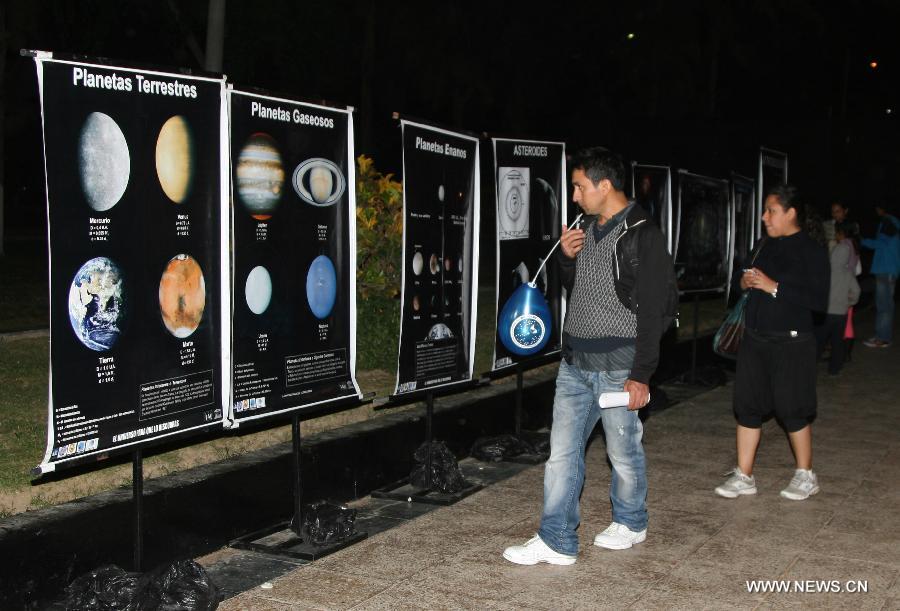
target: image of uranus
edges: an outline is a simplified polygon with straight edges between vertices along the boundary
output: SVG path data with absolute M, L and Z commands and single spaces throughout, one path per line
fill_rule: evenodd
M 272 282 L 271 277 L 267 269 L 262 266 L 256 266 L 249 272 L 245 285 L 245 298 L 249 309 L 255 314 L 259 315 L 265 312 L 271 302 L 272 292 Z
M 204 276 L 201 267 L 194 258 L 186 254 L 180 254 L 170 259 L 163 272 L 159 286 L 159 301 L 161 318 L 167 330 L 174 336 L 180 338 L 187 338 L 199 327 L 204 313 L 206 296 Z
M 88 348 L 95 351 L 105 351 L 111 349 L 119 339 L 125 311 L 126 296 L 121 270 L 115 262 L 105 257 L 96 257 L 84 263 L 76 273 L 71 283 L 68 298 L 69 319 L 73 330 L 78 339 Z
M 168 198 L 177 204 L 183 203 L 189 195 L 192 187 L 195 164 L 195 150 L 192 130 L 186 118 L 181 115 L 171 116 L 165 123 L 160 130 L 157 140 L 155 157 L 157 174 L 161 187 Z
M 309 268 L 307 276 L 306 289 L 308 304 L 313 314 L 319 319 L 327 318 L 330 314 L 336 301 L 337 285 L 336 270 L 331 260 L 326 255 L 320 255 L 314 259 Z
M 88 203 L 93 210 L 100 212 L 108 210 L 117 204 L 126 190 L 130 176 L 130 157 L 128 144 L 120 127 L 110 116 L 100 112 L 92 112 L 86 118 L 81 128 L 78 146 L 78 161 L 81 186 Z
M 253 218 L 262 221 L 270 219 L 274 213 L 282 197 L 285 175 L 281 156 L 274 139 L 266 133 L 258 132 L 250 136 L 239 155 L 236 170 L 237 191 L 241 202 Z

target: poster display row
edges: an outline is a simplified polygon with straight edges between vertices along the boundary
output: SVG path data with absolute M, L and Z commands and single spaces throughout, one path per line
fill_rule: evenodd
M 478 245 L 480 190 L 478 138 L 452 131 L 403 119 L 401 123 L 403 160 L 403 215 L 401 316 L 397 375 L 395 396 L 472 380 L 477 303 Z
M 739 268 L 749 255 L 753 245 L 753 239 L 756 223 L 755 209 L 756 189 L 754 181 L 747 177 L 732 173 L 730 185 L 731 189 L 730 199 L 733 212 L 733 220 L 731 254 L 731 270 L 726 288 L 726 302 L 730 302 L 732 278 L 741 273 Z
M 557 265 L 545 264 L 545 258 L 560 236 L 562 224 L 566 223 L 567 204 L 565 143 L 493 138 L 497 230 L 496 235 L 496 303 L 495 318 L 499 332 L 494 337 L 493 371 L 503 370 L 535 358 L 560 352 L 561 324 L 564 317 L 564 303 Z M 546 325 L 541 317 L 521 315 L 510 321 L 500 321 L 505 306 L 520 286 L 532 283 L 550 310 Z
M 644 208 L 661 230 L 665 238 L 668 251 L 673 253 L 673 235 L 674 231 L 672 197 L 673 192 L 671 170 L 670 166 L 644 164 L 632 161 L 632 173 L 631 194 L 636 203 Z
M 283 98 L 229 89 L 231 142 L 233 295 L 232 402 L 226 418 L 226 427 L 296 408 L 360 395 L 352 373 L 355 369 L 355 193 L 352 115 L 351 111 L 307 104 Z
M 788 158 L 787 153 L 760 146 L 759 154 L 757 184 L 758 185 L 753 238 L 754 242 L 763 236 L 762 217 L 765 197 L 769 190 L 778 185 L 788 183 Z
M 227 88 L 223 78 L 200 77 L 93 62 L 74 61 L 35 54 L 43 122 L 50 256 L 50 375 L 47 447 L 38 471 L 42 473 L 158 439 L 213 427 L 235 427 L 243 421 L 361 395 L 355 381 L 355 193 L 352 112 Z
M 47 449 L 39 470 L 51 471 L 60 463 L 221 422 L 227 404 L 222 385 L 222 346 L 229 344 L 229 326 L 223 322 L 222 288 L 227 286 L 227 263 L 223 269 L 221 227 L 228 194 L 221 181 L 226 142 L 224 80 L 61 60 L 39 55 L 36 59 L 43 122 L 50 253 L 50 377 Z
M 674 249 L 675 273 L 681 293 L 708 291 L 725 291 L 731 268 L 733 214 L 728 181 L 679 170 L 677 229 L 675 233 Z

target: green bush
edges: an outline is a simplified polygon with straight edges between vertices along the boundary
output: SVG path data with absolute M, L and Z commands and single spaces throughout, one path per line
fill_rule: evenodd
M 403 223 L 402 212 L 402 184 L 394 179 L 392 174 L 383 175 L 375 169 L 372 158 L 361 155 L 357 159 L 357 288 L 361 297 L 366 298 L 372 295 L 395 297 L 399 295 L 401 279 L 400 261 Z

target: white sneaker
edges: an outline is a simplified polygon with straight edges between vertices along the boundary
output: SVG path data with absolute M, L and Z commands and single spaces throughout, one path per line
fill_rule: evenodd
M 727 472 L 723 475 L 730 476 L 723 484 L 715 488 L 715 493 L 726 498 L 735 498 L 741 495 L 752 495 L 757 493 L 754 477 L 744 474 L 738 466 L 732 471 Z
M 626 526 L 617 522 L 613 522 L 601 533 L 596 536 L 594 540 L 594 545 L 605 548 L 615 550 L 619 550 L 631 548 L 635 544 L 645 541 L 646 538 L 647 528 L 640 531 L 632 531 Z
M 523 545 L 507 547 L 502 555 L 507 561 L 522 565 L 533 565 L 543 562 L 555 565 L 570 565 L 576 563 L 576 556 L 557 553 L 545 544 L 537 534 Z
M 796 469 L 793 477 L 787 488 L 780 492 L 780 496 L 792 500 L 805 500 L 810 496 L 818 493 L 820 489 L 817 481 L 817 477 L 812 470 Z

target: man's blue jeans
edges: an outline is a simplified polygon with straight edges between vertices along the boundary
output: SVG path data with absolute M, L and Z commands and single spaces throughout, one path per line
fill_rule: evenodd
M 892 342 L 892 330 L 894 310 L 895 308 L 893 295 L 897 277 L 895 274 L 876 274 L 875 307 L 876 305 L 875 337 L 883 341 L 888 342 Z
M 551 435 L 551 455 L 545 466 L 544 502 L 539 535 L 545 544 L 558 553 L 574 555 L 578 552 L 577 528 L 580 522 L 579 502 L 585 475 L 585 446 L 597 421 L 602 420 L 606 440 L 607 454 L 612 464 L 611 488 L 612 514 L 613 521 L 623 524 L 633 531 L 645 530 L 648 520 L 646 506 L 647 487 L 645 457 L 641 442 L 643 429 L 637 413 L 624 407 L 601 409 L 598 404 L 599 395 L 605 392 L 622 391 L 629 371 L 598 372 L 581 370 L 568 364 L 563 360 L 560 365 L 557 381 Z

